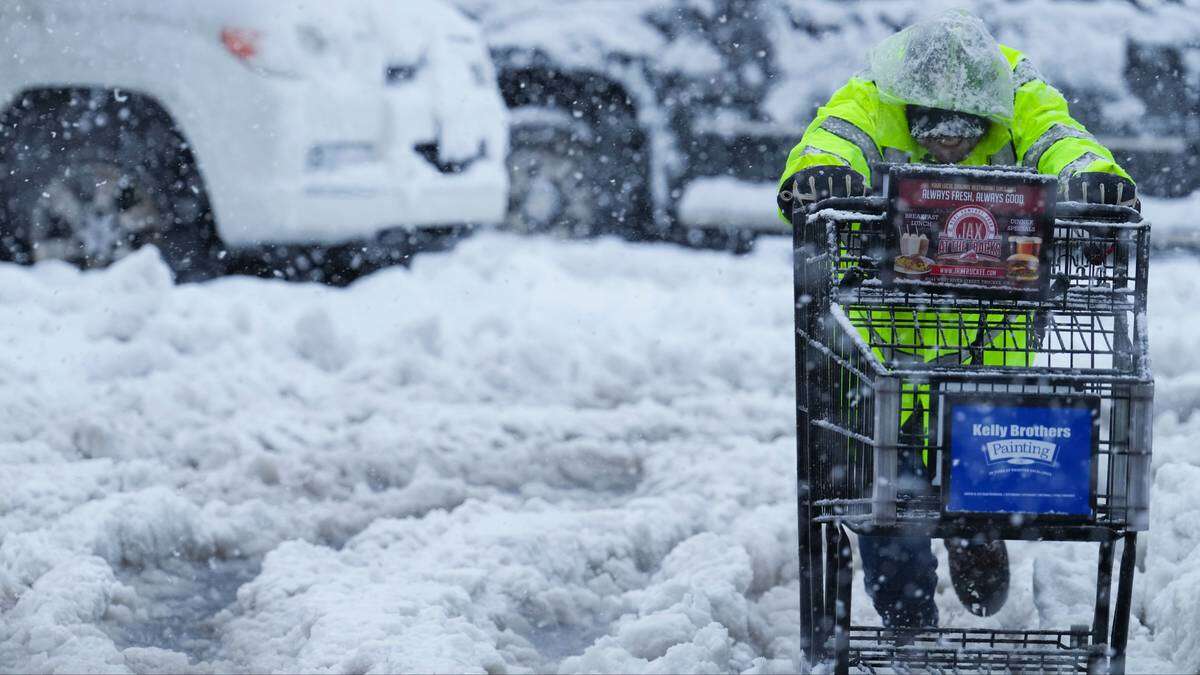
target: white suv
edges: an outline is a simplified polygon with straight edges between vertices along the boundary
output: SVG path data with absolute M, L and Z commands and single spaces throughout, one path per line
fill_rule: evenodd
M 336 3 L 289 0 L 41 0 L 0 5 L 0 123 L 0 259 L 22 262 L 61 258 L 83 266 L 103 266 L 142 244 L 156 243 L 179 278 L 204 277 L 219 269 L 225 253 L 282 245 L 327 246 L 372 241 L 395 228 L 407 233 L 502 221 L 507 203 L 507 121 L 489 57 L 476 25 L 440 0 L 340 0 Z

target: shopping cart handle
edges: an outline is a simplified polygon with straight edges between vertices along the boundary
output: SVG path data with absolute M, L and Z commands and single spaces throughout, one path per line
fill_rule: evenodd
M 1138 211 L 1130 207 L 1118 205 L 1066 201 L 1057 203 L 1056 208 L 1057 217 L 1069 219 L 1094 219 L 1115 222 L 1140 222 L 1143 218 Z M 797 210 L 803 209 L 806 214 L 812 214 L 822 210 L 831 209 L 872 213 L 881 213 L 888 208 L 888 198 L 880 196 L 861 196 L 859 197 L 830 197 L 811 204 L 798 206 Z
M 1143 218 L 1138 211 L 1127 206 L 1066 201 L 1056 204 L 1056 215 L 1061 218 L 1074 219 L 1095 219 L 1116 222 L 1140 222 Z M 876 196 L 863 196 L 861 197 L 832 197 L 807 205 L 806 210 L 808 214 L 827 209 L 880 213 L 887 209 L 888 201 L 886 197 Z
M 1142 220 L 1141 214 L 1133 208 L 1119 205 L 1090 203 L 1067 201 L 1057 203 L 1055 209 L 1057 218 L 1083 220 L 1092 219 L 1113 222 L 1123 222 L 1136 223 Z
M 807 208 L 807 212 L 811 214 L 826 209 L 832 209 L 850 211 L 856 211 L 868 213 L 882 213 L 887 207 L 888 201 L 885 197 L 873 196 L 861 196 L 857 197 L 830 197 L 811 204 Z

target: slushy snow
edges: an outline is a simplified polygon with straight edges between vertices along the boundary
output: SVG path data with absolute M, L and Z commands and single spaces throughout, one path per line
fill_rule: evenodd
M 489 234 L 339 289 L 238 278 L 175 288 L 154 250 L 144 250 L 105 271 L 81 273 L 62 265 L 0 266 L 0 301 L 8 310 L 0 331 L 0 467 L 7 487 L 0 494 L 0 671 L 41 672 L 795 672 L 801 669 L 798 630 L 790 249 L 784 240 L 769 240 L 745 257 L 607 240 L 568 243 Z M 1155 261 L 1150 309 L 1159 379 L 1152 533 L 1144 542 L 1135 596 L 1131 671 L 1200 670 L 1200 615 L 1194 599 L 1200 584 L 1199 455 L 1200 355 L 1194 350 L 1199 263 L 1184 258 Z M 1089 620 L 1095 546 L 1015 543 L 1011 600 L 997 617 L 977 620 L 959 606 L 947 579 L 944 549 L 939 542 L 939 607 L 946 623 L 1012 627 L 1067 626 Z M 856 620 L 878 621 L 858 579 L 854 597 Z

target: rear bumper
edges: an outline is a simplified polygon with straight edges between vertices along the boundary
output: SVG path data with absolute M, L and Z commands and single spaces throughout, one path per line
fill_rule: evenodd
M 418 230 L 456 225 L 484 225 L 496 223 L 503 219 L 507 206 L 508 176 L 502 163 L 497 160 L 477 163 L 459 174 L 399 175 L 383 162 L 323 174 L 319 177 L 271 187 L 259 186 L 255 193 L 258 203 L 236 215 L 217 215 L 224 244 L 234 248 L 249 248 L 264 244 L 335 244 L 371 238 L 388 229 Z
M 443 174 L 433 171 L 423 171 L 413 175 L 398 175 L 392 166 L 382 163 L 348 169 L 304 181 L 287 199 L 290 227 L 277 229 L 272 235 L 273 240 L 291 243 L 334 243 L 354 239 L 369 238 L 384 230 L 397 228 L 410 229 L 435 228 L 452 225 L 497 223 L 503 218 L 507 206 L 508 176 L 500 159 L 480 159 L 459 174 Z
M 1142 199 L 1142 215 L 1151 223 L 1152 231 L 1150 240 L 1153 248 L 1161 250 L 1166 249 L 1184 249 L 1193 251 L 1200 250 L 1200 190 L 1187 197 L 1175 199 L 1148 197 Z
M 746 230 L 766 234 L 782 234 L 790 232 L 790 225 L 779 217 L 776 202 L 777 189 L 774 184 L 739 180 L 727 177 L 704 177 L 692 180 L 685 188 L 677 208 L 678 219 L 683 226 L 731 230 Z
M 459 225 L 486 225 L 501 222 L 507 209 L 508 177 L 505 162 L 508 138 L 506 111 L 497 93 L 486 89 L 464 92 L 457 102 L 481 127 L 480 153 L 455 166 L 427 156 L 442 121 L 433 100 L 422 91 L 398 91 L 381 83 L 348 82 L 280 81 L 254 75 L 255 95 L 197 117 L 200 124 L 219 126 L 209 134 L 219 140 L 198 151 L 221 239 L 232 249 L 249 249 L 266 244 L 297 245 L 315 244 L 330 245 L 371 239 L 386 230 L 399 228 L 413 230 Z

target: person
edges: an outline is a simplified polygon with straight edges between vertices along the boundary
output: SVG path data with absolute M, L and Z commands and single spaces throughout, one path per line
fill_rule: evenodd
M 878 186 L 882 163 L 920 163 L 1021 166 L 1059 177 L 1059 199 L 1140 207 L 1135 183 L 1104 146 L 1070 115 L 1066 99 L 1045 80 L 1025 55 L 996 41 L 981 20 L 962 10 L 951 10 L 895 33 L 868 52 L 868 69 L 846 82 L 818 112 L 789 156 L 778 186 L 778 207 L 786 221 L 794 204 L 807 205 L 828 197 L 861 195 Z M 868 315 L 850 313 L 849 317 L 870 344 L 910 345 L 908 349 L 891 350 L 889 357 L 941 363 L 999 365 L 1028 365 L 1028 322 L 1023 317 L 980 315 L 947 317 L 945 313 L 915 312 L 907 323 L 909 335 L 878 335 Z M 934 601 L 937 563 L 928 538 L 863 535 L 858 540 L 867 590 L 885 626 L 895 629 L 938 625 L 938 611 Z M 1002 540 L 947 541 L 951 577 L 957 594 L 972 612 L 993 614 L 1006 598 L 1008 579 L 1007 553 Z M 904 477 L 924 476 L 925 452 L 921 449 L 928 429 L 927 392 L 907 391 L 902 395 L 901 470 Z M 941 330 L 944 325 L 967 326 L 958 330 Z

